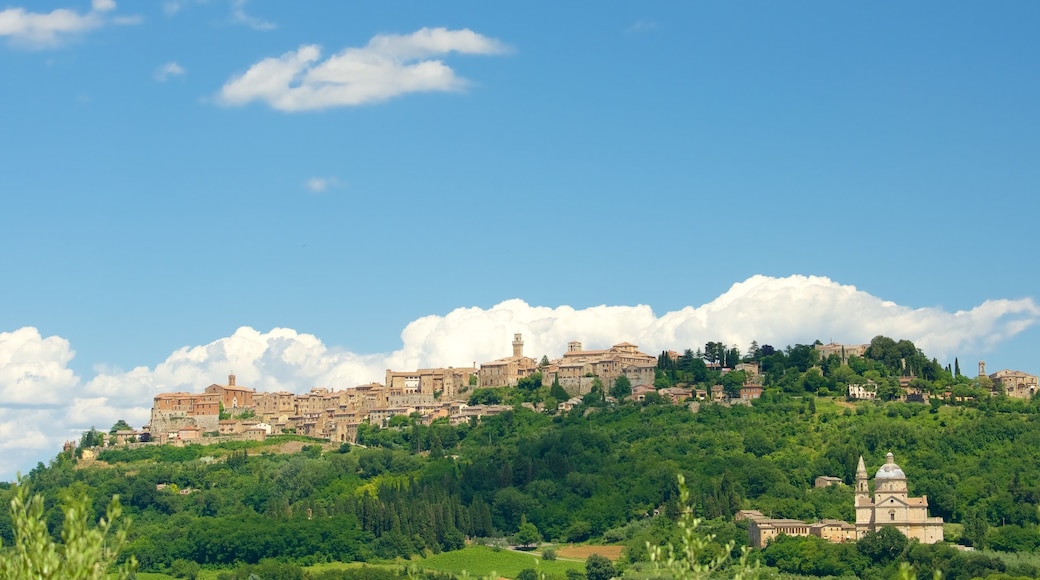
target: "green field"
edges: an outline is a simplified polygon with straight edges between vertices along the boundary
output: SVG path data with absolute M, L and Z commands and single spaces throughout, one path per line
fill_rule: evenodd
M 446 552 L 416 561 L 423 568 L 433 570 L 457 573 L 464 571 L 473 576 L 486 576 L 494 572 L 501 576 L 514 577 L 523 569 L 532 568 L 547 574 L 563 577 L 568 569 L 584 571 L 584 562 L 568 560 L 543 561 L 539 552 L 523 553 L 507 550 L 497 550 L 484 546 L 470 546 L 461 550 Z
M 540 552 L 524 553 L 502 549 L 497 550 L 484 546 L 471 546 L 461 550 L 446 552 L 420 559 L 416 558 L 410 562 L 424 569 L 453 573 L 461 575 L 464 571 L 470 578 L 484 578 L 494 573 L 499 577 L 515 577 L 522 569 L 531 568 L 552 577 L 563 578 L 568 568 L 584 572 L 584 561 L 564 560 L 548 561 L 542 560 Z M 362 566 L 358 563 L 330 563 L 306 567 L 305 570 L 313 572 L 330 569 L 338 569 Z M 172 576 L 159 573 L 138 573 L 136 577 L 140 580 L 177 580 Z M 199 573 L 198 580 L 215 580 L 220 570 L 204 570 Z M 384 563 L 386 567 L 397 568 L 405 566 L 408 562 Z M 369 562 L 369 566 L 381 566 Z

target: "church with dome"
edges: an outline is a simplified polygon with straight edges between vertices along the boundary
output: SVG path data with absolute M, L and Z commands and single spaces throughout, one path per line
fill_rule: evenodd
M 855 491 L 856 535 L 859 539 L 869 532 L 878 531 L 887 526 L 896 528 L 907 537 L 928 544 L 940 542 L 944 540 L 943 521 L 941 517 L 929 517 L 927 496 L 909 497 L 906 476 L 902 469 L 895 463 L 893 454 L 888 452 L 886 463 L 879 468 L 874 477 L 873 499 L 871 497 L 867 472 L 862 456 L 859 459 L 855 480 Z

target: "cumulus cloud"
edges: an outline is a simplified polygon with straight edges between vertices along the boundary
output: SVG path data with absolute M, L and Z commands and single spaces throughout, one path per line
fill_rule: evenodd
M 58 405 L 64 402 L 70 390 L 77 385 L 78 379 L 67 366 L 74 356 L 68 341 L 59 337 L 43 338 L 36 328 L 28 327 L 9 332 L 0 332 L 0 404 L 4 407 L 46 407 Z
M 140 18 L 115 17 L 110 19 L 105 15 L 116 8 L 115 0 L 93 0 L 91 10 L 85 13 L 80 13 L 70 9 L 58 9 L 45 13 L 30 12 L 21 7 L 9 8 L 0 11 L 0 37 L 6 37 L 14 44 L 30 48 L 48 48 L 58 46 L 89 31 L 97 29 L 109 24 L 135 24 L 140 22 Z
M 165 82 L 173 77 L 177 77 L 185 75 L 186 71 L 182 66 L 175 62 L 171 61 L 159 67 L 154 74 L 154 77 L 157 82 Z
M 648 306 L 542 307 L 513 298 L 489 308 L 458 308 L 444 315 L 427 315 L 408 324 L 401 333 L 401 348 L 392 352 L 362 354 L 331 347 L 314 335 L 278 327 L 266 332 L 247 327 L 208 343 L 180 348 L 157 364 L 127 370 L 100 368 L 84 382 L 67 368 L 74 354 L 67 340 L 57 336 L 43 337 L 35 327 L 0 333 L 0 480 L 13 478 L 15 472 L 54 456 L 65 439 L 75 439 L 89 427 L 107 428 L 121 418 L 138 427 L 147 423 L 152 398 L 159 392 L 181 391 L 198 392 L 234 371 L 238 383 L 262 391 L 288 390 L 302 393 L 314 387 L 342 388 L 384 379 L 385 370 L 477 364 L 509 355 L 513 333 L 523 332 L 526 355 L 558 357 L 571 339 L 582 341 L 586 349 L 605 348 L 625 340 L 637 344 L 646 353 L 694 348 L 716 340 L 745 350 L 753 340 L 778 347 L 821 340 L 864 344 L 878 334 L 911 340 L 927 354 L 943 360 L 962 352 L 984 353 L 1040 321 L 1040 307 L 1033 299 L 989 300 L 969 310 L 949 312 L 939 308 L 909 308 L 823 277 L 793 276 L 782 278 L 755 276 L 734 285 L 712 302 L 658 315 Z
M 280 111 L 291 112 L 360 105 L 382 101 L 407 93 L 463 90 L 468 83 L 440 60 L 433 57 L 454 53 L 486 55 L 503 53 L 508 49 L 500 42 L 467 29 L 424 28 L 408 35 L 377 35 L 363 48 L 348 48 L 323 60 L 320 47 L 313 45 L 305 45 L 277 57 L 263 59 L 241 74 L 230 79 L 222 88 L 217 96 L 218 102 L 228 106 L 240 106 L 256 101 L 263 102 Z

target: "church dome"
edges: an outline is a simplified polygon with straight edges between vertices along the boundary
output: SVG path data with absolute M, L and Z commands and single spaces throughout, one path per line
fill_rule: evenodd
M 891 452 L 887 454 L 887 460 L 885 464 L 880 467 L 875 476 L 875 479 L 906 479 L 906 476 L 901 468 L 895 463 L 893 454 Z

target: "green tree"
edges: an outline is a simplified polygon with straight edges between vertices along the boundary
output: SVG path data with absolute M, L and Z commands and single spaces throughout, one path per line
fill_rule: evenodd
M 610 390 L 610 395 L 616 399 L 621 400 L 631 395 L 632 392 L 630 379 L 624 375 L 620 375 L 615 381 Z
M 869 558 L 875 563 L 882 564 L 897 560 L 908 547 L 908 538 L 894 527 L 886 526 L 879 531 L 866 533 L 857 543 L 857 548 L 860 553 Z
M 678 580 L 707 579 L 720 570 L 729 562 L 734 546 L 732 541 L 721 547 L 714 543 L 715 538 L 713 534 L 702 535 L 696 531 L 702 520 L 694 516 L 690 493 L 683 475 L 678 474 L 679 500 L 682 511 L 678 524 L 681 531 L 682 545 L 678 548 L 670 543 L 663 547 L 646 544 L 652 566 L 655 572 L 665 574 L 669 577 Z M 741 557 L 734 567 L 734 578 L 741 579 L 758 577 L 759 569 L 757 564 L 753 565 L 748 564 L 749 549 L 743 548 Z
M 112 427 L 109 432 L 110 435 L 115 435 L 117 431 L 122 430 L 132 430 L 132 428 L 124 419 L 119 419 Z
M 586 570 L 586 576 L 587 580 L 609 580 L 616 575 L 616 569 L 610 560 L 603 556 L 598 554 L 592 554 L 587 558 L 585 566 Z
M 568 400 L 572 397 L 566 391 L 560 384 L 558 378 L 554 378 L 554 380 L 551 387 L 550 392 L 550 396 L 555 399 L 559 402 L 563 402 Z
M 972 510 L 963 521 L 963 537 L 968 540 L 972 546 L 978 550 L 983 549 L 986 544 L 985 539 L 988 529 L 988 525 L 985 519 L 977 510 Z
M 104 445 L 105 435 L 97 430 L 92 426 L 89 430 L 83 433 L 78 447 L 76 451 L 77 457 L 81 456 L 84 449 L 95 447 L 100 447 Z
M 61 543 L 55 543 L 48 532 L 44 514 L 44 499 L 39 493 L 29 498 L 27 483 L 23 480 L 18 485 L 10 504 L 15 538 L 14 545 L 0 559 L 0 578 L 7 580 L 106 580 L 112 567 L 126 543 L 127 525 L 125 521 L 119 527 L 113 527 L 122 510 L 117 496 L 113 496 L 104 516 L 93 529 L 88 525 L 87 516 L 89 509 L 87 498 L 81 496 L 69 498 L 63 507 L 64 521 L 61 531 Z M 132 557 L 115 571 L 115 579 L 124 580 L 134 577 L 137 567 L 136 559 Z
M 526 516 L 523 516 L 516 536 L 516 540 L 518 544 L 524 547 L 529 547 L 540 542 L 542 538 L 535 524 L 526 521 Z

